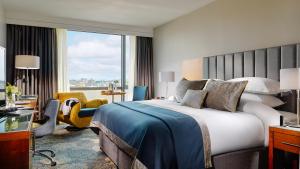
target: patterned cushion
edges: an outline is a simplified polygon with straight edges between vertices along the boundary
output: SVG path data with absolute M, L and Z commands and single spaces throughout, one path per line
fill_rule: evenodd
M 221 110 L 233 112 L 235 112 L 237 108 L 240 98 L 248 82 L 247 81 L 237 82 L 232 82 L 220 81 L 210 80 L 207 84 L 205 88 L 205 89 L 208 93 L 207 92 L 207 97 L 205 101 L 205 107 Z
M 198 108 L 198 109 L 202 108 L 202 106 L 204 102 L 207 92 L 208 91 L 198 90 L 188 90 L 183 98 L 182 102 L 181 103 L 182 106 L 186 106 L 194 108 Z
M 176 99 L 178 102 L 182 102 L 182 100 L 186 93 L 188 89 L 195 90 L 202 90 L 204 87 L 207 81 L 207 80 L 192 81 L 186 80 L 188 79 L 183 78 L 178 84 L 176 88 Z

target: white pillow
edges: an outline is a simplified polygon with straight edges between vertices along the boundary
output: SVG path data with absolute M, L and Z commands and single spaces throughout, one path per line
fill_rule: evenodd
M 277 81 L 270 79 L 258 77 L 246 77 L 242 78 L 237 78 L 229 80 L 227 81 L 248 81 L 248 83 L 245 89 L 245 92 L 251 93 L 262 94 L 266 94 L 273 95 L 278 94 L 281 92 L 280 89 L 280 85 L 279 81 Z
M 241 100 L 238 110 L 244 112 L 248 113 L 253 114 L 259 118 L 261 120 L 262 120 L 265 130 L 265 146 L 268 146 L 269 141 L 269 126 L 278 126 L 280 123 L 280 113 L 274 109 L 261 103 L 252 101 L 243 101 Z
M 277 107 L 282 105 L 285 104 L 285 103 L 278 98 L 272 95 L 252 94 L 254 93 L 243 93 L 241 96 L 241 101 L 252 101 L 259 102 L 271 107 Z

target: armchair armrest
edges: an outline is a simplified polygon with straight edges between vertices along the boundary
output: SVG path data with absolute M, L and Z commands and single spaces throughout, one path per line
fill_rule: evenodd
M 77 118 L 78 117 L 78 113 L 79 113 L 81 108 L 81 104 L 80 103 L 76 103 L 78 104 L 75 104 L 72 108 L 70 112 L 69 117 L 64 117 L 67 118 L 71 118 L 69 119 L 74 118 L 76 117 Z
M 91 100 L 86 103 L 86 107 L 89 108 L 97 108 L 102 105 L 105 104 L 109 103 L 108 102 L 107 99 L 94 99 L 92 100 Z

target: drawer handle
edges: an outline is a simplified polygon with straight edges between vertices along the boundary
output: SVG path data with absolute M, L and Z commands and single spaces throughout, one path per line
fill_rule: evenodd
M 300 148 L 300 146 L 298 145 L 285 142 L 280 142 L 283 144 L 295 147 Z

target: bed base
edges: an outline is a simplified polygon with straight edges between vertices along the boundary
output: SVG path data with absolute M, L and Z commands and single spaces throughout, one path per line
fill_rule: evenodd
M 227 153 L 213 156 L 212 159 L 213 165 L 213 169 L 263 169 L 267 168 L 266 165 L 266 148 L 260 147 L 259 148 L 255 148 Z M 144 169 L 143 167 L 139 168 L 140 167 L 132 167 L 133 165 L 134 158 L 133 158 L 125 152 L 107 136 L 100 130 L 99 133 L 99 141 L 100 149 L 117 165 L 119 169 L 132 169 L 130 168 L 139 169 Z

